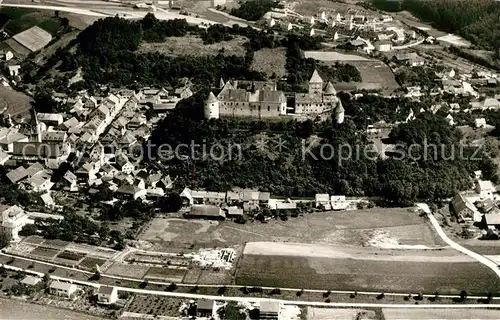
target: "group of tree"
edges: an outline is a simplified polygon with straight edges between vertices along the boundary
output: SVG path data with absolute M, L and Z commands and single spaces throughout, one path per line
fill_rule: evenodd
M 331 121 L 313 121 L 308 124 L 293 121 L 271 122 L 218 119 L 207 121 L 190 117 L 183 109 L 201 109 L 203 104 L 197 104 L 196 99 L 189 100 L 178 110 L 164 119 L 153 133 L 151 143 L 155 145 L 168 144 L 174 148 L 180 144 L 205 143 L 208 151 L 214 143 L 225 146 L 239 145 L 242 153 L 221 159 L 203 156 L 201 147 L 192 155 L 190 149 L 186 151 L 187 160 L 177 159 L 162 160 L 171 175 L 177 177 L 178 184 L 224 192 L 234 187 L 255 188 L 284 196 L 313 196 L 317 193 L 342 194 L 350 196 L 380 196 L 388 199 L 387 205 L 408 205 L 417 200 L 436 202 L 454 195 L 456 191 L 470 188 L 470 174 L 476 170 L 483 170 L 486 179 L 496 180 L 495 165 L 482 149 L 475 155 L 475 150 L 460 145 L 461 134 L 447 123 L 443 117 L 426 112 L 417 115 L 416 120 L 400 124 L 395 130 L 388 141 L 399 146 L 396 155 L 384 160 L 377 156 L 377 150 L 372 150 L 365 132 L 368 123 L 383 120 L 389 122 L 404 121 L 410 109 L 419 110 L 426 105 L 405 98 L 391 99 L 368 95 L 357 100 L 346 95 L 340 95 L 346 110 L 346 121 L 340 126 L 333 125 Z M 269 147 L 263 151 L 255 146 L 256 135 L 268 137 Z M 280 138 L 285 147 L 279 153 L 271 143 Z M 315 136 L 316 144 L 310 143 L 310 136 Z
M 252 21 L 256 21 L 261 19 L 266 13 L 270 11 L 274 8 L 279 7 L 278 1 L 270 0 L 251 0 L 249 1 L 243 1 L 240 3 L 238 8 L 235 8 L 230 11 L 230 14 L 243 19 Z
M 490 50 L 495 50 L 496 58 L 500 58 L 500 29 L 492 26 L 500 26 L 500 2 L 493 0 L 471 0 L 467 1 L 447 0 L 424 1 L 416 0 L 372 0 L 372 3 L 376 8 L 387 11 L 398 11 L 407 10 L 419 18 L 427 22 L 431 22 L 436 28 L 452 33 L 458 33 L 475 44 Z

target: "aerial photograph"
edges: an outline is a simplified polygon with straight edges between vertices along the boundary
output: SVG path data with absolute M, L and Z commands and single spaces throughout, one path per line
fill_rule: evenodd
M 0 320 L 500 320 L 500 0 L 0 0 Z

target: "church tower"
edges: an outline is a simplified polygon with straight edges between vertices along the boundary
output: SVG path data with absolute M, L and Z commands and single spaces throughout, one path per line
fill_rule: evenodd
M 210 92 L 208 97 L 205 101 L 204 108 L 204 115 L 205 119 L 218 119 L 219 117 L 219 111 L 220 103 L 216 96 L 211 92 Z
M 321 94 L 323 90 L 323 80 L 319 75 L 317 71 L 318 70 L 314 70 L 313 74 L 309 82 L 309 94 L 315 95 L 317 94 Z

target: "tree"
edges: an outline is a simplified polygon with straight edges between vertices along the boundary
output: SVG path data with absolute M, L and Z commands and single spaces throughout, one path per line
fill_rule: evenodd
M 463 289 L 460 293 L 460 299 L 461 301 L 465 301 L 466 300 L 468 295 L 467 296 L 467 292 L 464 290 Z
M 161 207 L 163 212 L 178 212 L 181 208 L 183 203 L 181 198 L 179 194 L 177 193 L 170 193 L 165 199 L 162 203 Z

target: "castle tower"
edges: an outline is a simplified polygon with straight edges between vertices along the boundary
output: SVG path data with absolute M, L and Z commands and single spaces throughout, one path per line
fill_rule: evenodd
M 225 84 L 223 79 L 221 76 L 219 83 L 219 89 L 220 89 L 224 88 Z
M 219 101 L 213 93 L 214 92 L 210 92 L 208 96 L 207 100 L 205 100 L 204 109 L 204 115 L 205 119 L 218 119 L 219 117 L 219 111 L 220 103 Z
M 342 103 L 339 99 L 338 104 L 335 110 L 335 119 L 337 124 L 342 124 L 344 121 L 344 115 L 345 111 L 343 107 Z
M 323 90 L 323 80 L 319 75 L 317 71 L 318 70 L 314 70 L 313 74 L 309 82 L 309 94 L 321 94 Z
M 328 82 L 323 92 L 323 98 L 324 102 L 331 103 L 336 101 L 337 100 L 338 100 L 336 96 L 336 91 L 332 83 L 330 82 Z

